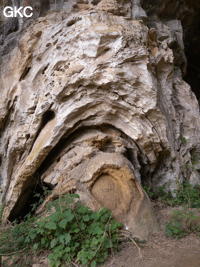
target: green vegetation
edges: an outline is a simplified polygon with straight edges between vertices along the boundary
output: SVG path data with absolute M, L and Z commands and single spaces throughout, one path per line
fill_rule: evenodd
M 38 254 L 45 252 L 49 253 L 48 259 L 51 267 L 64 266 L 63 263 L 68 263 L 68 266 L 72 266 L 69 264 L 79 264 L 82 266 L 89 266 L 93 267 L 100 263 L 104 262 L 110 253 L 118 248 L 119 238 L 119 231 L 122 226 L 112 218 L 110 211 L 104 208 L 95 212 L 84 206 L 77 200 L 78 196 L 79 195 L 69 194 L 49 203 L 48 212 L 43 218 L 29 217 L 23 222 L 2 228 L 0 234 L 0 255 L 15 255 L 22 251 L 27 253 Z
M 196 151 L 192 151 L 194 152 L 191 152 L 191 161 L 192 165 L 195 165 L 200 163 L 200 153 Z
M 118 248 L 120 238 L 122 225 L 115 221 L 111 215 L 110 211 L 104 208 L 95 212 L 80 203 L 78 195 L 72 194 L 67 194 L 49 203 L 45 214 L 40 217 L 33 216 L 32 214 L 38 206 L 33 205 L 30 207 L 31 213 L 22 222 L 10 224 L 5 226 L 1 225 L 0 230 L 0 256 L 8 256 L 8 259 L 4 258 L 3 266 L 21 266 L 26 267 L 30 266 L 32 258 L 39 255 L 48 255 L 49 263 L 51 267 L 68 266 L 84 266 L 93 267 L 104 262 L 110 254 Z M 174 193 L 174 198 L 171 193 L 166 191 L 164 187 L 159 187 L 153 191 L 147 186 L 146 190 L 152 201 L 158 201 L 167 206 L 185 206 L 182 209 L 174 210 L 168 222 L 165 227 L 166 236 L 173 238 L 181 238 L 191 233 L 200 234 L 200 217 L 195 210 L 190 208 L 200 208 L 200 186 L 193 186 L 187 183 L 183 183 Z M 3 209 L 1 207 L 0 215 Z
M 175 196 L 174 202 L 175 206 L 180 205 L 184 205 L 188 207 L 189 208 L 200 208 L 200 186 L 198 185 L 194 186 L 188 183 L 183 183 L 175 193 L 176 193 L 176 198 Z
M 174 191 L 174 197 L 172 193 L 167 191 L 164 186 L 156 188 L 153 192 L 149 187 L 145 188 L 146 192 L 153 201 L 157 201 L 167 206 L 176 207 L 184 206 L 184 208 L 180 210 L 174 210 L 171 215 L 170 221 L 166 224 L 165 229 L 166 236 L 174 238 L 181 238 L 191 233 L 197 233 L 200 237 L 200 216 L 193 211 L 191 211 L 191 208 L 200 208 L 200 186 L 194 186 L 190 184 L 185 182 L 186 183 L 181 184 L 178 189 Z
M 180 135 L 179 139 L 180 139 L 181 144 L 186 145 L 187 144 L 187 140 L 184 136 Z
M 166 205 L 173 206 L 174 200 L 173 196 L 172 196 L 171 192 L 168 192 L 165 187 L 166 186 L 162 186 L 155 188 L 153 191 L 150 187 L 144 186 L 144 188 L 146 192 L 152 201 L 158 201 Z
M 170 221 L 166 224 L 165 232 L 168 237 L 177 238 L 181 238 L 191 233 L 195 233 L 199 235 L 200 235 L 200 216 L 196 215 L 193 211 L 187 210 L 175 210 L 172 214 Z
M 3 207 L 4 206 L 0 205 L 0 225 L 2 223 L 2 219 Z
M 147 193 L 152 200 L 155 201 L 155 200 L 172 207 L 177 206 L 181 206 L 181 205 L 185 206 L 189 208 L 200 208 L 200 186 L 198 185 L 194 186 L 186 182 L 182 184 L 181 184 L 177 190 L 174 190 L 174 197 L 171 192 L 167 191 L 164 186 L 159 187 L 157 188 L 153 191 L 148 187 L 144 187 Z

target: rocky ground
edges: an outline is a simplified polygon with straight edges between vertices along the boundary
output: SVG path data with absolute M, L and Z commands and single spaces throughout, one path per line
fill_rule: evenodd
M 134 244 L 130 242 L 123 245 L 123 247 L 121 251 L 113 256 L 107 263 L 102 266 L 105 267 L 170 267 L 200 267 L 200 238 L 193 234 L 191 234 L 181 239 L 174 239 L 166 237 L 164 233 L 164 229 L 170 215 L 175 208 L 168 207 L 157 210 L 157 215 L 160 221 L 160 232 L 151 236 L 150 240 L 146 243 L 140 246 L 140 252 Z
M 122 248 L 120 252 L 116 253 L 110 258 L 108 262 L 101 267 L 170 267 L 200 267 L 200 239 L 196 236 L 192 234 L 182 239 L 177 240 L 166 238 L 161 231 L 159 234 L 153 235 L 149 241 L 141 247 L 140 255 L 138 250 L 132 242 L 123 244 Z M 46 258 L 42 258 L 40 263 L 34 263 L 31 267 L 49 267 Z
M 158 205 L 155 209 L 156 214 L 159 221 L 160 229 L 158 233 L 152 235 L 147 242 L 142 244 L 138 244 L 139 248 L 132 242 L 126 242 L 122 243 L 120 251 L 113 254 L 106 263 L 101 266 L 103 267 L 170 267 L 200 267 L 200 237 L 194 234 L 191 234 L 183 238 L 179 239 L 174 239 L 167 237 L 164 232 L 166 223 L 169 221 L 170 215 L 175 208 L 169 207 L 158 207 Z M 46 255 L 43 255 L 40 259 L 36 258 L 34 263 L 30 265 L 33 267 L 49 267 Z M 197 209 L 194 210 L 199 212 Z
M 138 250 L 135 245 L 131 243 L 125 245 L 121 251 L 110 259 L 103 267 L 166 267 L 200 267 L 200 239 L 193 235 L 188 236 L 180 240 L 173 240 L 165 237 L 163 233 L 158 233 L 160 234 L 153 235 L 150 241 L 145 244 L 141 250 L 141 256 L 139 255 Z

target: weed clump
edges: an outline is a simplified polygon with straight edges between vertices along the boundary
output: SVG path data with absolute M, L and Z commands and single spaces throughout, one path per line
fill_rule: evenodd
M 42 218 L 30 217 L 25 221 L 19 224 L 15 224 L 3 230 L 0 234 L 0 255 L 6 255 L 15 254 L 19 251 L 31 251 L 36 254 L 46 251 L 49 253 L 48 259 L 51 267 L 56 267 L 63 266 L 63 264 L 79 264 L 82 266 L 89 266 L 93 267 L 100 263 L 104 262 L 110 253 L 118 248 L 119 238 L 119 231 L 122 225 L 113 219 L 110 211 L 104 208 L 101 209 L 95 212 L 77 201 L 78 195 L 72 194 L 68 194 L 50 203 L 48 209 L 48 215 Z
M 200 186 L 196 185 L 194 186 L 186 182 L 181 184 L 177 190 L 174 190 L 173 194 L 167 190 L 164 186 L 156 188 L 157 189 L 152 190 L 148 187 L 145 187 L 146 192 L 153 201 L 157 201 L 167 206 L 174 207 L 179 207 L 181 206 L 185 208 L 181 210 L 174 210 L 169 221 L 165 226 L 165 233 L 167 237 L 176 238 L 181 238 L 191 233 L 194 233 L 200 236 L 200 216 L 195 213 L 195 212 L 190 209 L 194 208 L 200 208 Z
M 153 201 L 158 201 L 168 206 L 173 206 L 171 207 L 180 206 L 185 206 L 189 208 L 200 208 L 200 186 L 198 185 L 193 186 L 187 182 L 182 183 L 177 190 L 174 190 L 173 194 L 170 192 L 166 190 L 165 186 L 158 187 L 153 190 L 149 187 L 144 187 L 144 188 L 149 196 Z
M 194 233 L 200 236 L 200 216 L 196 215 L 193 211 L 185 209 L 183 210 L 175 210 L 172 214 L 170 221 L 166 224 L 165 230 L 166 236 L 179 239 L 191 233 Z

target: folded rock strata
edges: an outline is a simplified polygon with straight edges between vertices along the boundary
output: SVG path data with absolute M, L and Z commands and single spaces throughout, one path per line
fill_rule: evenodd
M 42 213 L 47 202 L 52 199 L 68 192 L 77 192 L 84 203 L 94 209 L 104 206 L 112 210 L 114 216 L 124 223 L 137 237 L 146 238 L 150 232 L 156 230 L 156 224 L 149 199 L 140 184 L 147 181 L 155 186 L 165 184 L 172 190 L 186 177 L 196 184 L 200 181 L 199 168 L 184 168 L 192 163 L 193 158 L 200 155 L 199 136 L 200 132 L 199 105 L 190 87 L 182 78 L 182 74 L 185 58 L 183 47 L 179 54 L 180 64 L 175 67 L 177 52 L 170 47 L 175 42 L 180 49 L 182 45 L 182 29 L 179 21 L 170 21 L 165 24 L 157 20 L 152 28 L 147 27 L 143 21 L 131 18 L 132 14 L 128 8 L 120 12 L 120 0 L 117 8 L 113 0 L 108 8 L 102 0 L 93 8 L 82 9 L 70 14 L 63 12 L 51 13 L 37 19 L 22 35 L 17 46 L 2 58 L 0 81 L 1 86 L 0 111 L 0 130 L 1 138 L 0 145 L 2 202 L 5 204 L 4 219 L 13 220 L 28 209 L 36 186 L 41 182 L 53 189 L 37 211 Z

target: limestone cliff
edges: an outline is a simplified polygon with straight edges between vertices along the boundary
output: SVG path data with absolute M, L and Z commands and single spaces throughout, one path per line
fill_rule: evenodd
M 165 184 L 171 191 L 186 178 L 192 183 L 200 183 L 200 122 L 198 101 L 189 84 L 185 82 L 183 76 L 188 72 L 183 40 L 183 30 L 178 11 L 171 17 L 166 15 L 164 21 L 156 7 L 149 6 L 147 1 L 137 1 L 104 0 L 100 1 L 61 1 L 59 7 L 55 7 L 51 1 L 45 6 L 39 5 L 36 17 L 30 21 L 6 20 L 2 19 L 2 29 L 7 29 L 10 22 L 10 33 L 2 30 L 0 88 L 0 156 L 1 162 L 0 177 L 2 200 L 5 206 L 4 217 L 12 220 L 28 212 L 34 191 L 41 183 L 52 189 L 52 193 L 37 211 L 42 212 L 47 201 L 64 193 L 76 191 L 81 197 L 82 201 L 94 209 L 105 206 L 111 209 L 114 215 L 137 235 L 144 238 L 155 229 L 155 223 L 148 197 L 141 187 L 145 183 L 156 186 Z M 39 4 L 43 2 L 34 1 Z

